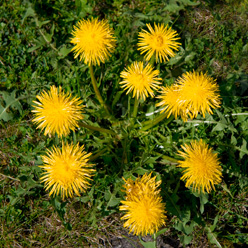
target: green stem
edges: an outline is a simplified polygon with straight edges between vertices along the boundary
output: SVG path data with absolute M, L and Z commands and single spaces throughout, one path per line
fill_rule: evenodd
M 130 106 L 131 98 L 130 94 L 128 94 L 128 120 L 130 120 L 131 116 Z
M 133 111 L 133 118 L 136 118 L 138 110 L 139 100 L 139 99 L 135 97 L 135 101 Z
M 154 243 L 154 247 L 156 248 L 156 233 L 153 234 Z
M 151 152 L 155 155 L 159 155 L 160 156 L 164 159 L 170 161 L 171 163 L 175 163 L 178 164 L 178 160 L 175 159 L 170 157 L 157 152 L 153 152 L 155 151 Z
M 115 136 L 116 134 L 116 133 L 108 129 L 100 128 L 102 127 L 97 127 L 86 124 L 82 122 L 81 121 L 79 125 L 82 127 L 84 127 L 88 129 L 104 133 L 107 133 Z
M 166 113 L 161 113 L 163 114 L 158 115 L 156 118 L 145 123 L 143 124 L 147 124 L 142 128 L 141 127 L 141 131 L 144 131 L 149 129 L 156 125 L 168 116 Z M 170 116 L 165 123 L 167 126 L 174 118 L 174 116 Z
M 110 115 L 110 113 L 106 104 L 103 100 L 97 85 L 97 82 L 95 78 L 92 65 L 89 65 L 91 80 L 96 96 L 101 105 L 105 110 L 108 115 Z
M 105 153 L 108 149 L 109 148 L 106 148 L 102 150 L 97 153 L 89 158 L 89 161 L 93 161 L 100 156 Z
M 1 173 L 0 174 L 2 176 L 13 180 L 21 182 L 20 181 L 20 180 L 16 178 L 11 177 Z

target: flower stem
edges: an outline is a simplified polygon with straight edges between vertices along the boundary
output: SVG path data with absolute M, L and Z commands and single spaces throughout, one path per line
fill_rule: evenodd
M 131 117 L 136 118 L 138 110 L 139 100 L 139 99 L 135 97 L 135 101 L 133 111 L 133 116 Z
M 17 181 L 21 181 L 19 179 L 8 176 L 4 174 L 0 173 L 1 176 L 11 179 Z
M 153 244 L 155 248 L 157 247 L 156 244 L 156 233 L 154 233 L 153 236 L 154 241 Z
M 146 125 L 142 128 L 141 127 L 141 131 L 144 131 L 149 129 L 156 125 L 160 122 L 165 118 L 169 116 L 165 113 L 161 113 L 163 114 L 158 115 L 155 119 L 145 122 Z M 174 118 L 174 116 L 170 116 L 167 120 L 165 124 L 168 125 Z
M 98 152 L 94 155 L 89 158 L 89 161 L 93 161 L 100 156 L 105 153 L 107 153 L 105 152 L 109 149 L 107 148 L 104 149 Z
M 168 161 L 169 161 L 174 164 L 178 164 L 178 160 L 174 158 L 164 155 L 160 153 L 156 152 L 153 151 L 152 154 L 160 156 L 164 159 Z
M 100 128 L 102 127 L 97 127 L 86 124 L 82 122 L 81 121 L 79 125 L 82 127 L 84 127 L 88 129 L 104 133 L 107 133 L 115 136 L 116 134 L 116 133 L 108 129 Z
M 102 107 L 104 107 L 105 110 L 108 115 L 110 115 L 109 109 L 108 108 L 106 104 L 103 100 L 97 85 L 97 82 L 95 78 L 92 65 L 89 65 L 91 80 L 96 96 Z

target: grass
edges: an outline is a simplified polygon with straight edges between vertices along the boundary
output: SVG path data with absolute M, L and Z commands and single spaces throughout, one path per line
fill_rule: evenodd
M 90 1 L 12 0 L 3 2 L 0 8 L 0 188 L 1 247 L 111 247 L 111 238 L 126 236 L 119 209 L 120 201 L 124 199 L 122 178 L 135 177 L 151 171 L 163 182 L 161 194 L 166 204 L 168 220 L 163 238 L 177 240 L 184 246 L 197 247 L 244 247 L 248 245 L 247 230 L 248 168 L 247 161 L 248 119 L 247 110 L 248 74 L 247 1 L 192 1 L 188 0 L 148 1 Z M 139 130 L 140 123 L 151 120 L 154 115 L 145 115 L 156 110 L 155 106 L 156 98 L 140 104 L 137 120 L 133 128 L 128 120 L 134 101 L 123 92 L 119 86 L 121 71 L 132 62 L 144 59 L 137 50 L 138 33 L 146 23 L 167 23 L 180 34 L 182 45 L 177 55 L 168 62 L 156 65 L 164 85 L 170 85 L 185 71 L 202 71 L 217 79 L 222 97 L 222 106 L 211 115 L 207 115 L 205 119 L 200 116 L 184 123 L 180 118 L 169 123 L 163 122 L 147 130 Z M 49 197 L 39 180 L 41 173 L 42 155 L 57 142 L 52 137 L 46 136 L 32 123 L 32 102 L 39 93 L 55 84 L 81 98 L 87 108 L 84 114 L 87 125 L 109 129 L 118 134 L 114 136 L 81 127 L 64 140 L 85 144 L 86 150 L 93 153 L 92 159 L 97 171 L 91 187 L 86 194 L 64 201 Z M 91 17 L 106 18 L 114 29 L 117 40 L 117 47 L 110 60 L 94 69 L 100 91 L 107 104 L 111 107 L 118 122 L 114 126 L 99 106 L 90 83 L 90 74 L 87 66 L 72 57 L 70 40 L 72 29 L 79 19 Z M 192 193 L 180 179 L 181 173 L 175 163 L 179 158 L 176 154 L 182 144 L 188 143 L 193 139 L 204 139 L 219 155 L 223 170 L 223 179 L 216 191 L 206 196 Z

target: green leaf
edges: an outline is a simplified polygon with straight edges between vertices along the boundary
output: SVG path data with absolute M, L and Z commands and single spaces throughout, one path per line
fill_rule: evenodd
M 181 220 L 182 221 L 184 225 L 189 221 L 191 216 L 191 212 L 189 208 L 188 210 L 185 210 L 181 212 L 182 217 Z
M 183 55 L 180 55 L 179 53 L 177 54 L 176 55 L 176 56 L 172 58 L 170 58 L 169 62 L 167 64 L 172 66 L 173 65 L 177 64 L 181 59 L 182 59 Z
M 155 238 L 156 238 L 160 235 L 164 233 L 169 230 L 169 228 L 165 228 L 159 231 L 155 234 Z
M 133 172 L 138 174 L 139 175 L 144 175 L 145 173 L 149 173 L 149 170 L 145 169 L 141 167 L 137 167 Z
M 90 197 L 88 196 L 84 196 L 86 197 L 77 197 L 77 200 L 81 202 L 85 203 L 90 201 Z
M 27 52 L 30 53 L 38 49 L 43 45 L 40 44 L 35 46 L 34 46 L 28 49 Z
M 116 196 L 112 195 L 108 203 L 107 202 L 107 206 L 112 207 L 113 207 L 119 204 L 121 200 L 121 198 L 116 198 Z
M 123 92 L 124 91 L 118 91 L 115 96 L 112 102 L 112 109 L 114 107 L 119 100 Z
M 248 154 L 247 147 L 247 142 L 243 137 L 243 142 L 241 147 L 240 150 L 240 154 L 239 155 L 241 160 L 245 154 Z
M 211 232 L 213 232 L 215 228 L 219 218 L 219 215 L 217 215 L 214 220 L 213 226 L 212 224 L 210 227 Z
M 218 241 L 217 239 L 217 235 L 211 231 L 209 227 L 205 227 L 205 229 L 207 232 L 207 236 L 211 244 L 215 244 L 218 248 L 221 248 L 222 247 Z
M 222 123 L 219 122 L 212 130 L 212 132 L 219 131 L 223 131 L 225 129 L 226 125 Z
M 185 61 L 186 63 L 194 59 L 194 58 L 196 54 L 195 52 L 191 52 L 190 54 L 185 57 Z
M 32 16 L 30 17 L 34 17 L 36 14 L 33 8 L 29 7 L 28 9 L 27 7 L 27 10 L 23 17 L 22 22 L 21 20 L 22 26 L 26 18 Z
M 24 97 L 16 98 L 15 93 L 16 95 L 16 91 L 15 90 L 10 93 L 4 91 L 0 92 L 1 95 L 3 100 L 4 100 L 5 104 L 0 102 L 0 120 L 3 119 L 4 121 L 8 121 L 12 119 L 13 118 L 13 114 L 6 111 L 8 110 L 10 106 L 14 109 L 17 109 L 22 115 L 22 107 L 19 101 L 19 100 Z
M 182 235 L 180 239 L 183 245 L 188 245 L 191 241 L 193 237 L 194 236 L 183 235 L 183 237 Z
M 40 29 L 43 25 L 44 25 L 50 22 L 50 20 L 45 20 L 47 21 L 38 21 L 38 25 Z
M 105 191 L 104 197 L 107 202 L 107 204 L 106 208 L 111 207 L 113 207 L 119 204 L 121 200 L 121 199 L 116 197 L 116 193 L 117 192 L 111 193 L 109 189 Z
M 59 52 L 62 56 L 59 58 L 64 58 L 65 57 L 71 52 L 71 48 L 66 48 L 68 47 L 64 46 L 59 50 Z
M 194 221 L 193 223 L 192 221 L 190 225 L 185 225 L 184 228 L 184 233 L 188 235 L 193 232 L 193 229 L 195 225 Z
M 139 235 L 139 237 L 140 243 L 146 248 L 156 248 L 156 242 L 155 241 L 151 242 L 144 242 L 140 237 Z
M 201 192 L 200 197 L 200 209 L 201 215 L 204 211 L 204 206 L 208 201 L 208 194 L 205 194 Z
M 181 221 L 182 219 L 182 214 L 180 210 L 180 208 L 176 203 L 179 199 L 179 198 L 174 192 L 171 196 L 168 194 L 166 194 L 166 199 L 167 199 L 166 203 L 166 207 L 167 211 L 168 211 L 172 214 L 177 216 Z

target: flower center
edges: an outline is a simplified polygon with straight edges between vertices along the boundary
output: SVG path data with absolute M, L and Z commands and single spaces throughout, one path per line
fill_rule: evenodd
M 159 35 L 156 39 L 157 45 L 158 46 L 160 47 L 163 46 L 164 41 L 162 36 Z
M 59 182 L 58 181 L 63 185 L 66 185 L 74 180 L 75 180 L 76 174 L 75 167 L 74 169 L 73 162 L 70 158 L 66 159 L 66 160 L 61 158 L 57 160 L 53 170 L 53 176 L 55 180 L 55 181 Z
M 143 74 L 142 73 L 138 73 L 140 74 L 137 74 L 135 79 L 134 82 L 135 86 L 141 91 L 143 90 L 145 86 L 145 82 L 146 80 Z

